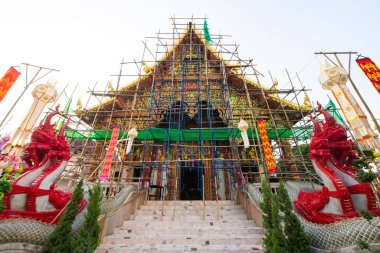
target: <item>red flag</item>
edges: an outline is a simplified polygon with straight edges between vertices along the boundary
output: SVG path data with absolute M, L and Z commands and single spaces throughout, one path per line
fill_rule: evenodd
M 1 102 L 9 90 L 16 81 L 18 78 L 20 74 L 14 67 L 11 67 L 5 74 L 0 81 L 0 102 Z
M 269 141 L 269 140 L 266 129 L 266 125 L 264 120 L 260 119 L 259 121 L 258 119 L 258 125 L 259 131 L 261 138 L 264 154 L 267 164 L 269 173 L 276 173 L 277 171 L 276 163 L 275 162 L 273 158 L 271 147 Z
M 369 58 L 365 57 L 366 58 L 357 59 L 356 61 L 365 74 L 369 79 L 372 83 L 378 92 L 379 94 L 380 92 L 380 71 L 379 69 L 373 61 Z

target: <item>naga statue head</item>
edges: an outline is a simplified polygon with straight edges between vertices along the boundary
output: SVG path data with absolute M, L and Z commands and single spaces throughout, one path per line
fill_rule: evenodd
M 24 151 L 23 158 L 30 166 L 39 164 L 49 153 L 53 153 L 57 158 L 67 160 L 70 158 L 70 153 L 68 143 L 65 137 L 64 129 L 68 124 L 70 119 L 63 123 L 58 133 L 54 128 L 57 124 L 51 124 L 51 120 L 55 115 L 59 114 L 59 104 L 53 113 L 51 113 L 46 117 L 45 121 L 42 120 L 37 128 L 35 128 L 31 136 L 31 141 L 26 147 Z

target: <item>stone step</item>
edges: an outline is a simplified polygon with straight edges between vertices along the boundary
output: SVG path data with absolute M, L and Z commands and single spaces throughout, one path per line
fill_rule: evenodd
M 148 253 L 146 252 L 153 253 L 173 252 L 177 253 L 186 252 L 207 253 L 213 253 L 221 251 L 219 249 L 215 250 L 195 250 L 188 249 L 184 250 L 172 249 L 173 250 L 169 249 L 158 250 L 160 249 L 154 250 L 138 250 L 134 249 L 130 250 L 123 248 L 119 248 L 117 247 L 113 249 L 105 249 L 99 248 L 94 252 L 97 253 Z M 223 252 L 230 253 L 249 253 L 256 252 L 261 253 L 265 251 L 263 250 L 251 250 L 253 249 L 244 250 L 238 249 L 240 250 L 223 249 L 222 253 Z
M 177 209 L 186 209 L 184 210 L 193 209 L 217 209 L 215 208 L 224 209 L 242 209 L 241 206 L 235 205 L 225 205 L 227 206 L 219 205 L 205 205 L 207 206 L 199 205 L 164 205 L 164 209 L 174 209 L 174 207 Z M 148 210 L 160 210 L 162 209 L 162 205 L 144 205 L 139 207 L 141 208 L 139 209 Z
M 173 212 L 175 209 L 175 212 L 204 212 L 202 211 L 211 212 L 218 212 L 216 211 L 223 212 L 236 212 L 242 214 L 244 214 L 244 210 L 240 208 L 214 208 L 216 207 L 208 208 L 199 207 L 195 208 L 188 208 L 178 207 L 174 208 L 172 207 L 170 208 L 166 207 L 163 209 L 165 213 L 166 212 Z M 161 213 L 162 211 L 162 208 L 152 208 L 142 207 L 139 209 L 135 211 L 147 214 L 149 212 L 154 212 Z
M 214 206 L 218 205 L 223 206 L 234 206 L 236 205 L 234 201 L 226 200 L 222 201 L 217 201 L 219 202 L 213 201 L 204 201 L 206 202 L 200 201 L 164 201 L 164 205 L 167 206 L 175 206 L 173 205 L 180 206 Z M 162 206 L 162 201 L 147 201 L 145 205 L 148 206 Z
M 253 234 L 235 235 L 211 235 L 207 236 L 207 240 L 203 235 L 196 234 L 192 235 L 176 235 L 158 234 L 160 235 L 155 234 L 144 233 L 146 234 L 136 234 L 132 235 L 116 234 L 106 236 L 104 241 L 105 243 L 109 240 L 108 242 L 117 242 L 117 240 L 129 240 L 127 241 L 137 240 L 153 242 L 156 240 L 161 241 L 166 240 L 174 244 L 176 240 L 186 240 L 184 241 L 193 240 L 198 240 L 201 242 L 205 241 L 210 240 L 210 242 L 216 240 L 236 240 L 255 239 L 259 240 L 263 239 L 264 235 Z M 218 244 L 223 241 L 219 241 L 219 243 L 213 243 Z
M 142 221 L 156 220 L 159 221 L 168 221 L 173 220 L 173 214 L 164 214 L 163 216 L 156 214 L 158 215 L 151 215 L 147 216 L 141 215 L 136 215 L 138 216 L 131 215 L 131 220 Z M 248 219 L 244 216 L 240 215 L 233 215 L 235 214 L 227 215 L 221 214 L 220 216 L 219 214 L 219 219 L 214 215 L 205 215 L 205 220 L 206 222 L 211 221 L 221 221 L 225 220 L 234 221 L 238 220 L 241 221 L 245 221 Z M 190 215 L 178 214 L 176 213 L 174 217 L 174 221 L 182 221 L 186 222 L 186 221 L 190 222 L 195 221 L 201 221 L 203 220 L 203 216 L 202 214 L 196 215 Z
M 264 252 L 262 246 L 264 235 L 264 230 L 256 226 L 254 221 L 248 220 L 242 208 L 234 203 L 234 201 L 205 201 L 206 207 L 203 201 L 165 201 L 164 211 L 162 216 L 162 201 L 148 201 L 133 215 L 131 215 L 131 220 L 123 221 L 123 226 L 115 229 L 113 234 L 103 238 L 101 244 L 95 252 L 99 253 L 140 252 L 184 252 L 188 251 L 207 252 Z M 205 221 L 203 219 L 205 211 Z M 173 222 L 173 213 L 175 214 Z
M 204 245 L 190 244 L 172 245 L 168 244 L 164 245 L 134 244 L 133 245 L 117 244 L 101 244 L 95 252 L 98 253 L 111 253 L 134 252 L 139 252 L 137 251 L 146 252 L 166 252 L 170 251 L 179 252 L 189 251 L 204 252 L 258 252 L 264 252 L 261 244 L 243 245 L 232 245 L 227 242 L 225 244 L 217 245 Z
M 213 235 L 237 235 L 264 234 L 264 229 L 257 227 L 241 228 L 243 227 L 236 228 L 232 228 L 228 226 L 220 227 L 206 227 L 188 228 L 184 228 L 179 226 L 174 228 L 170 227 L 151 227 L 139 226 L 141 227 L 133 226 L 125 226 L 127 227 L 122 227 L 115 229 L 114 234 L 133 235 L 149 234 L 150 235 L 200 235 L 204 236 Z
M 173 212 L 176 216 L 179 215 L 204 215 L 202 214 L 215 216 L 218 215 L 240 215 L 244 216 L 245 215 L 243 210 L 218 210 L 220 211 L 214 210 L 204 210 L 206 211 L 200 210 L 164 210 L 163 214 L 167 216 L 168 215 L 173 215 Z M 145 216 L 150 215 L 150 216 L 161 215 L 162 213 L 161 211 L 153 210 L 137 210 L 135 216 L 141 215 Z
M 139 238 L 131 238 L 123 236 L 117 237 L 118 235 L 107 236 L 107 237 L 103 238 L 104 243 L 114 244 L 118 244 L 122 243 L 128 245 L 138 244 L 155 245 L 163 245 L 167 244 L 172 245 L 182 245 L 180 244 L 187 245 L 199 245 L 206 246 L 210 244 L 215 245 L 236 244 L 245 245 L 258 244 L 262 244 L 263 238 L 230 238 L 226 237 L 222 238 L 194 238 L 190 237 L 186 238 L 151 238 L 147 239 Z
M 162 234 L 152 233 L 146 232 L 148 233 L 136 234 L 116 234 L 111 235 L 104 237 L 113 241 L 121 239 L 125 239 L 132 240 L 139 239 L 143 241 L 162 240 L 182 240 L 180 239 L 187 240 L 195 240 L 200 239 L 201 241 L 206 240 L 222 239 L 227 240 L 234 239 L 238 240 L 249 239 L 263 239 L 264 235 L 262 234 L 253 234 L 247 233 L 238 235 L 234 234 L 209 234 L 206 239 L 204 235 L 196 233 L 192 235 L 180 234 Z
M 194 227 L 196 228 L 200 226 L 205 227 L 212 227 L 227 226 L 233 228 L 237 228 L 241 227 L 245 228 L 250 227 L 256 227 L 256 225 L 252 220 L 246 221 L 248 220 L 242 221 L 238 220 L 234 221 L 229 220 L 211 221 L 207 221 L 207 222 L 199 220 L 197 221 L 192 221 L 188 223 L 179 223 L 178 221 L 166 220 L 162 221 L 158 220 L 147 221 L 133 220 L 126 220 L 128 221 L 124 221 L 123 226 L 132 226 L 139 225 L 148 227 L 165 227 L 180 226 L 184 228 L 189 228 Z

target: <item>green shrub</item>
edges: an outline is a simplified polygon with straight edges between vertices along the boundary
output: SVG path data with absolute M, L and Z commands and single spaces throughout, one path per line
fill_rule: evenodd
M 69 203 L 67 206 L 63 216 L 62 217 L 56 227 L 46 240 L 43 245 L 43 252 L 56 253 L 63 253 L 72 252 L 71 244 L 72 238 L 72 225 L 78 213 L 79 209 L 79 205 L 83 198 L 83 192 L 82 188 L 83 184 L 83 178 L 77 185 L 72 195 Z
M 265 230 L 265 237 L 263 241 L 264 248 L 269 253 L 272 248 L 272 217 L 272 193 L 270 187 L 268 183 L 264 178 L 261 183 L 262 187 L 261 189 L 262 189 L 263 200 L 259 205 L 263 213 L 263 226 Z
M 366 172 L 361 170 L 361 171 L 358 172 L 357 177 L 356 177 L 359 182 L 362 183 L 370 183 L 377 178 L 377 175 L 375 173 L 371 172 Z
M 309 237 L 305 232 L 298 217 L 293 213 L 293 205 L 287 192 L 282 181 L 281 181 L 278 190 L 277 188 L 277 193 L 279 200 L 280 205 L 280 209 L 284 215 L 284 233 L 287 239 L 286 240 L 287 252 L 294 253 L 299 253 L 310 252 L 310 245 L 311 241 Z
M 79 231 L 78 235 L 72 240 L 72 252 L 77 253 L 90 253 L 94 252 L 98 245 L 99 240 L 99 236 L 101 229 L 98 223 L 98 218 L 101 212 L 101 204 L 102 194 L 100 185 L 96 184 L 93 190 L 89 190 L 89 201 L 87 207 L 87 212 L 85 216 L 85 220 Z

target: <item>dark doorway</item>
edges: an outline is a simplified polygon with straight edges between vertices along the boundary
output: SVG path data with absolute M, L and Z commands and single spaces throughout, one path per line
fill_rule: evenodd
M 181 165 L 181 200 L 201 200 L 202 198 L 202 171 L 204 171 L 200 168 L 196 168 L 184 166 L 182 167 Z

